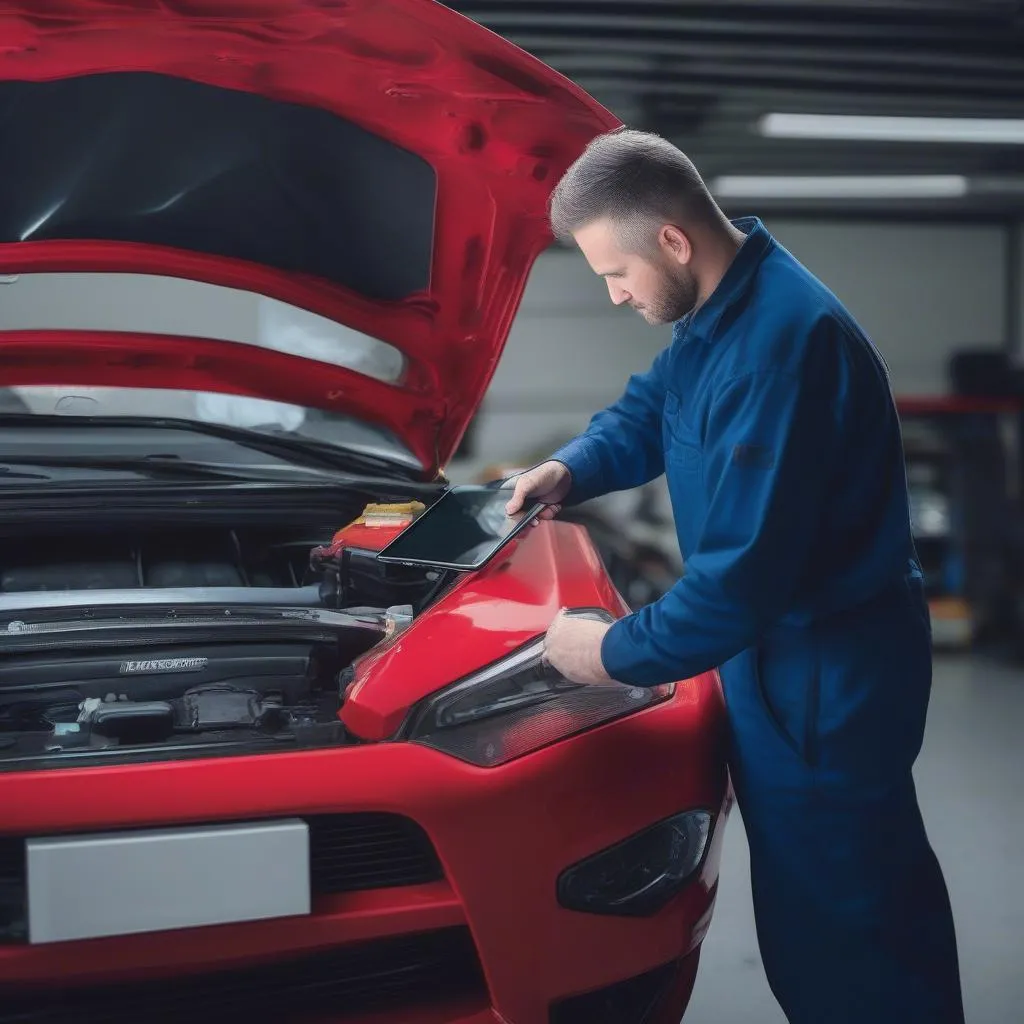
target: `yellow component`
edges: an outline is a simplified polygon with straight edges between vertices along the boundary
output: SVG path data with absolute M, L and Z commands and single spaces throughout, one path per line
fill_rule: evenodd
M 409 501 L 411 502 L 400 503 L 382 504 L 372 503 L 365 506 L 363 515 L 380 513 L 391 514 L 417 514 L 425 510 L 425 505 L 418 501 Z
M 970 605 L 960 597 L 937 597 L 929 600 L 929 607 L 932 615 L 938 618 L 947 619 L 954 619 L 969 618 L 971 614 Z
M 404 524 L 413 520 L 424 511 L 426 506 L 422 502 L 416 501 L 412 502 L 383 504 L 379 503 L 370 503 L 365 506 L 362 515 L 349 525 L 365 525 L 371 527 L 390 526 Z
M 969 603 L 958 597 L 932 598 L 929 602 L 929 612 L 932 628 L 933 643 L 936 648 L 965 648 L 970 646 L 974 639 L 975 625 L 973 611 Z

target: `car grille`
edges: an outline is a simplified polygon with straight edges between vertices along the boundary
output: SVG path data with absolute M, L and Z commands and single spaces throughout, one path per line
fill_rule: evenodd
M 648 1024 L 654 1017 L 664 996 L 676 973 L 678 965 L 673 963 L 591 993 L 565 1000 L 552 1008 L 550 1015 L 550 1024 Z
M 178 976 L 171 980 L 38 991 L 0 988 L 0 1024 L 221 1024 L 225 1021 L 267 1022 L 296 1024 L 328 1016 L 341 1021 L 356 1015 L 429 1005 L 431 1001 L 483 996 L 487 990 L 468 929 L 458 928 L 373 942 L 298 959 L 236 971 L 196 976 Z
M 15 941 L 22 937 L 25 925 L 25 849 L 23 840 L 5 837 L 0 837 L 0 943 Z
M 428 836 L 416 823 L 400 815 L 368 812 L 332 815 L 309 816 L 311 885 L 313 896 L 424 884 L 443 879 L 443 870 Z M 23 942 L 26 928 L 25 899 L 26 889 L 24 839 L 17 837 L 0 837 L 0 943 Z
M 311 873 L 313 893 L 323 894 L 423 884 L 443 879 L 443 871 L 430 841 L 425 832 L 412 820 L 396 815 L 365 813 L 311 817 L 307 819 L 310 829 Z

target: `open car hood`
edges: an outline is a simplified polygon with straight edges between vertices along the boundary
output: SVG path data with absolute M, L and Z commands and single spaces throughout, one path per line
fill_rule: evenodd
M 325 317 L 398 350 L 401 371 L 384 380 L 322 358 L 213 339 L 88 330 L 0 331 L 0 385 L 65 385 L 198 389 L 280 401 L 358 417 L 393 431 L 431 472 L 442 468 L 457 446 L 493 375 L 534 259 L 550 242 L 545 206 L 553 184 L 590 139 L 620 122 L 575 85 L 510 43 L 431 0 L 130 0 L 12 0 L 0 3 L 0 273 L 107 272 L 179 277 L 254 292 Z

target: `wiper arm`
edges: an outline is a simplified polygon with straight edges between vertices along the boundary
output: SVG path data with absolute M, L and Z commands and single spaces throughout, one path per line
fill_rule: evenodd
M 24 467 L 44 469 L 53 468 L 74 468 L 86 470 L 138 472 L 145 475 L 193 480 L 199 479 L 234 480 L 252 479 L 260 474 L 255 467 L 249 473 L 203 463 L 194 463 L 167 456 L 145 457 L 43 455 L 5 457 L 0 464 L 0 482 L 6 479 L 47 479 L 45 475 L 21 472 L 11 467 Z
M 398 474 L 412 482 L 421 482 L 423 473 L 397 460 L 309 438 L 299 438 L 284 434 L 271 434 L 239 427 L 172 419 L 146 420 L 146 425 L 188 430 L 231 441 L 255 451 L 312 467 L 350 474 L 379 474 L 392 479 Z
M 50 479 L 49 474 L 13 469 L 10 465 L 0 464 L 0 483 L 9 480 L 46 480 Z
M 357 475 L 379 475 L 393 484 L 396 477 L 424 487 L 424 493 L 440 490 L 436 482 L 427 484 L 423 479 L 423 472 L 400 461 L 311 439 L 264 433 L 244 428 L 171 417 L 122 417 L 116 416 L 72 417 L 56 415 L 14 413 L 0 415 L 0 425 L 67 427 L 70 421 L 80 426 L 144 427 L 185 431 L 226 440 L 255 451 L 311 468 Z

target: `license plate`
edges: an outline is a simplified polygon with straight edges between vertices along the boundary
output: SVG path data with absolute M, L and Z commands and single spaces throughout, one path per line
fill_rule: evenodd
M 31 839 L 26 844 L 29 943 L 41 944 L 306 915 L 311 911 L 308 825 L 302 819 L 253 824 L 178 828 Z

